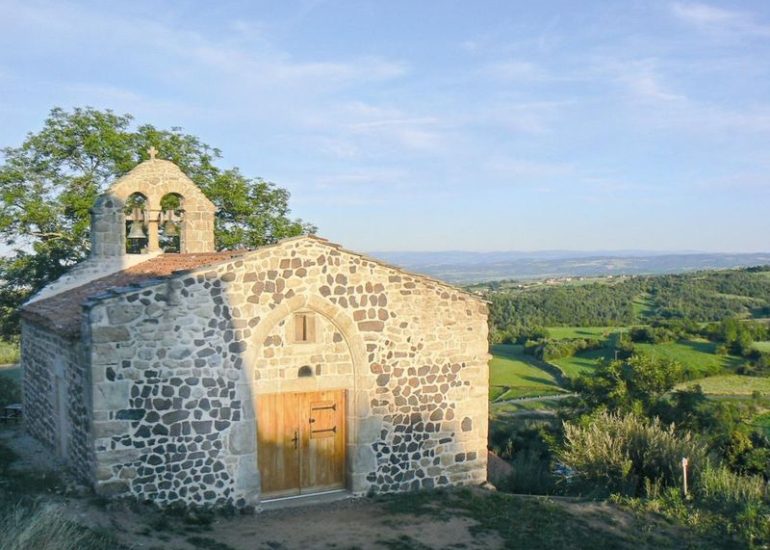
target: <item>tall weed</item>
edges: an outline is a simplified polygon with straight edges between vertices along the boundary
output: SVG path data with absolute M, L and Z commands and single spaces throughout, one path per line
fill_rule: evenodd
M 688 433 L 680 434 L 675 431 L 674 425 L 664 426 L 657 419 L 647 420 L 630 414 L 624 415 L 601 412 L 592 417 L 589 422 L 582 424 L 564 423 L 565 444 L 559 455 L 560 461 L 577 472 L 578 479 L 590 486 L 602 488 L 608 493 L 618 493 L 629 496 L 641 496 L 650 491 L 659 493 L 662 488 L 680 484 L 682 479 L 681 459 L 687 456 L 691 467 L 697 469 L 705 462 L 706 452 L 705 446 Z

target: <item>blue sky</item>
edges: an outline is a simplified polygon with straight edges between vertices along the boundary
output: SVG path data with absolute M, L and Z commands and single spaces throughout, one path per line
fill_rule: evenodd
M 770 2 L 592 1 L 468 1 L 90 2 L 0 0 L 0 145 L 18 145 L 27 131 L 38 129 L 51 107 L 94 106 L 132 114 L 159 127 L 180 126 L 224 151 L 223 166 L 237 165 L 248 175 L 263 177 L 291 190 L 293 214 L 318 224 L 320 235 L 359 250 L 457 250 L 617 249 L 769 251 L 770 241 Z

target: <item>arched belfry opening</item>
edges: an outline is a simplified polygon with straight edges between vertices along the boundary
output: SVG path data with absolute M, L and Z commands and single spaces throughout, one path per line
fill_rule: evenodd
M 160 202 L 159 237 L 159 244 L 162 251 L 170 253 L 180 252 L 181 248 L 182 228 L 182 223 L 184 219 L 184 197 L 177 193 L 169 193 L 162 197 Z
M 157 151 L 152 147 L 149 151 L 150 159 L 140 164 L 127 174 L 115 182 L 97 202 L 92 211 L 92 256 L 97 258 L 129 255 L 155 255 L 161 253 L 206 253 L 215 251 L 214 234 L 214 220 L 216 208 L 193 182 L 172 162 L 156 158 Z
M 147 253 L 149 238 L 147 219 L 148 209 L 148 204 L 147 197 L 142 194 L 137 192 L 129 196 L 124 207 L 124 213 L 126 220 L 126 253 L 131 254 L 138 254 Z

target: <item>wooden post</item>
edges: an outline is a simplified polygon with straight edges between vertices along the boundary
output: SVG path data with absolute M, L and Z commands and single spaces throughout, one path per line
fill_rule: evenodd
M 682 459 L 683 477 L 683 487 L 684 495 L 686 498 L 688 494 L 687 473 L 688 459 L 683 457 Z

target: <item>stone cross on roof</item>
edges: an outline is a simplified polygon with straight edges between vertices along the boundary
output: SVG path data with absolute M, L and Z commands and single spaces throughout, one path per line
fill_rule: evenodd
M 153 146 L 151 146 L 147 151 L 150 157 L 150 160 L 155 160 L 156 156 L 158 152 L 156 148 Z

